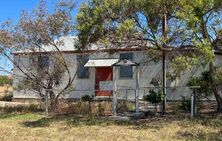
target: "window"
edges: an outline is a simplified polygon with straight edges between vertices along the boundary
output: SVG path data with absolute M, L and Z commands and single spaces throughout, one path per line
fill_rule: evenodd
M 79 69 L 78 67 L 78 78 L 89 78 L 89 68 L 83 66 L 87 63 L 88 59 L 88 56 L 84 55 L 78 55 L 77 57 L 78 65 Z
M 133 70 L 132 66 L 120 66 L 120 74 L 119 72 L 120 78 L 132 78 L 133 76 Z M 133 53 L 122 53 L 124 54 L 120 54 L 120 60 L 128 59 L 129 60 L 133 60 Z
M 49 56 L 38 56 L 38 67 L 41 69 L 48 69 L 49 65 Z

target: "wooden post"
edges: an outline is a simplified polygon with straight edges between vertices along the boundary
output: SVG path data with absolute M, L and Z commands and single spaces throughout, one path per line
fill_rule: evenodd
M 138 117 L 139 113 L 139 66 L 136 66 L 137 73 L 136 74 L 136 95 L 135 100 L 136 106 L 135 110 L 136 108 L 136 114 Z
M 128 99 L 128 89 L 126 89 L 126 102 Z
M 191 118 L 194 118 L 196 115 L 196 91 L 197 90 L 193 89 L 193 93 L 191 97 Z
M 112 108 L 112 112 L 113 116 L 116 116 L 116 108 L 117 102 L 116 89 L 117 91 L 116 82 L 116 67 L 113 67 L 113 95 Z

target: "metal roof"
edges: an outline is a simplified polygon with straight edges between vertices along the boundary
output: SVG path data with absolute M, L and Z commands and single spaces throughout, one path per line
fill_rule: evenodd
M 88 62 L 83 66 L 86 67 L 111 67 L 111 66 L 119 61 L 119 59 L 92 59 L 88 60 Z
M 137 63 L 131 60 L 125 59 L 123 60 L 121 60 L 112 65 L 113 66 L 139 66 L 139 63 Z

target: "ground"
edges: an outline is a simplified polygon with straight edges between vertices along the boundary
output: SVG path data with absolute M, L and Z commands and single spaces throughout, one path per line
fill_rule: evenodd
M 10 86 L 0 86 L 0 98 L 4 97 L 5 95 L 10 93 L 11 91 L 12 93 L 12 87 Z
M 123 121 L 113 121 L 106 117 L 91 117 L 83 116 L 67 115 L 57 116 L 49 118 L 45 118 L 42 113 L 16 113 L 12 112 L 10 113 L 2 112 L 0 115 L 0 141 L 15 141 L 13 140 L 22 141 L 26 140 L 31 141 L 37 140 L 41 141 L 50 140 L 54 141 L 61 140 L 66 141 L 71 141 L 75 140 L 80 141 L 102 141 L 106 140 L 113 141 L 121 141 L 125 140 L 132 141 L 146 141 L 144 140 L 153 141 L 160 141 L 164 140 L 168 141 L 173 140 L 210 140 L 208 141 L 217 140 L 222 140 L 222 118 L 219 114 L 212 116 L 198 117 L 195 119 L 191 119 L 187 116 L 179 116 L 170 114 L 164 115 L 166 116 L 149 117 L 146 119 Z

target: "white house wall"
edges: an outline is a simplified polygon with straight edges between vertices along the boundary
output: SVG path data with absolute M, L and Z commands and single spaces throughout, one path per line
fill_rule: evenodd
M 13 71 L 13 97 L 16 98 L 38 98 L 38 95 L 35 93 L 31 91 L 23 90 L 17 90 L 17 85 L 23 80 L 24 74 L 25 73 L 22 73 L 14 64 Z M 26 56 L 14 56 L 14 59 L 15 61 L 24 72 L 27 72 L 27 68 L 28 69 L 30 68 L 29 63 L 29 57 L 28 55 Z
M 139 83 L 140 87 L 140 98 L 142 98 L 144 94 L 148 94 L 149 89 L 144 87 L 150 87 L 154 86 L 150 83 L 153 77 L 161 77 L 162 71 L 162 61 L 155 62 L 151 61 L 152 62 L 147 62 L 139 67 L 140 71 Z M 95 95 L 95 68 L 89 68 L 89 79 L 80 79 L 76 77 L 72 85 L 72 91 L 68 92 L 62 97 L 69 98 L 81 98 L 81 96 L 86 94 Z M 128 94 L 127 98 L 133 99 L 135 93 L 133 89 L 137 88 L 136 87 L 136 73 L 134 73 L 132 79 L 125 79 L 119 78 L 119 72 L 117 68 L 117 93 L 118 91 L 117 97 L 126 97 L 126 92 Z M 200 75 L 204 68 L 199 67 L 197 68 L 193 67 L 192 71 L 187 71 L 182 74 L 179 78 L 172 82 L 168 80 L 167 86 L 186 86 L 187 81 L 190 76 L 196 76 Z M 167 100 L 176 100 L 181 99 L 181 95 L 188 96 L 192 93 L 188 88 L 181 87 L 179 88 L 173 88 L 167 89 Z M 64 55 L 69 64 L 69 68 L 72 76 L 76 73 L 77 65 L 77 57 L 78 53 L 65 53 Z M 126 53 L 124 52 L 119 52 L 111 54 L 106 52 L 97 52 L 93 53 L 90 53 L 89 59 L 108 58 L 119 58 L 120 53 Z M 28 91 L 21 91 L 13 90 L 13 98 L 38 98 L 38 95 L 32 92 Z M 139 63 L 147 61 L 147 53 L 144 51 L 134 51 L 133 54 L 134 61 Z M 17 77 L 23 75 L 15 65 L 14 68 L 13 86 L 16 87 L 20 80 L 21 82 L 21 77 Z M 29 66 L 29 55 L 20 56 L 21 63 Z M 222 57 L 217 55 L 215 63 L 220 66 L 222 66 Z M 63 79 L 63 83 L 58 89 L 63 88 L 67 82 L 68 77 L 67 73 Z M 15 55 L 13 59 L 17 60 L 19 59 L 19 55 Z M 134 66 L 133 72 L 137 72 L 136 71 Z M 166 69 L 169 70 L 170 68 Z

